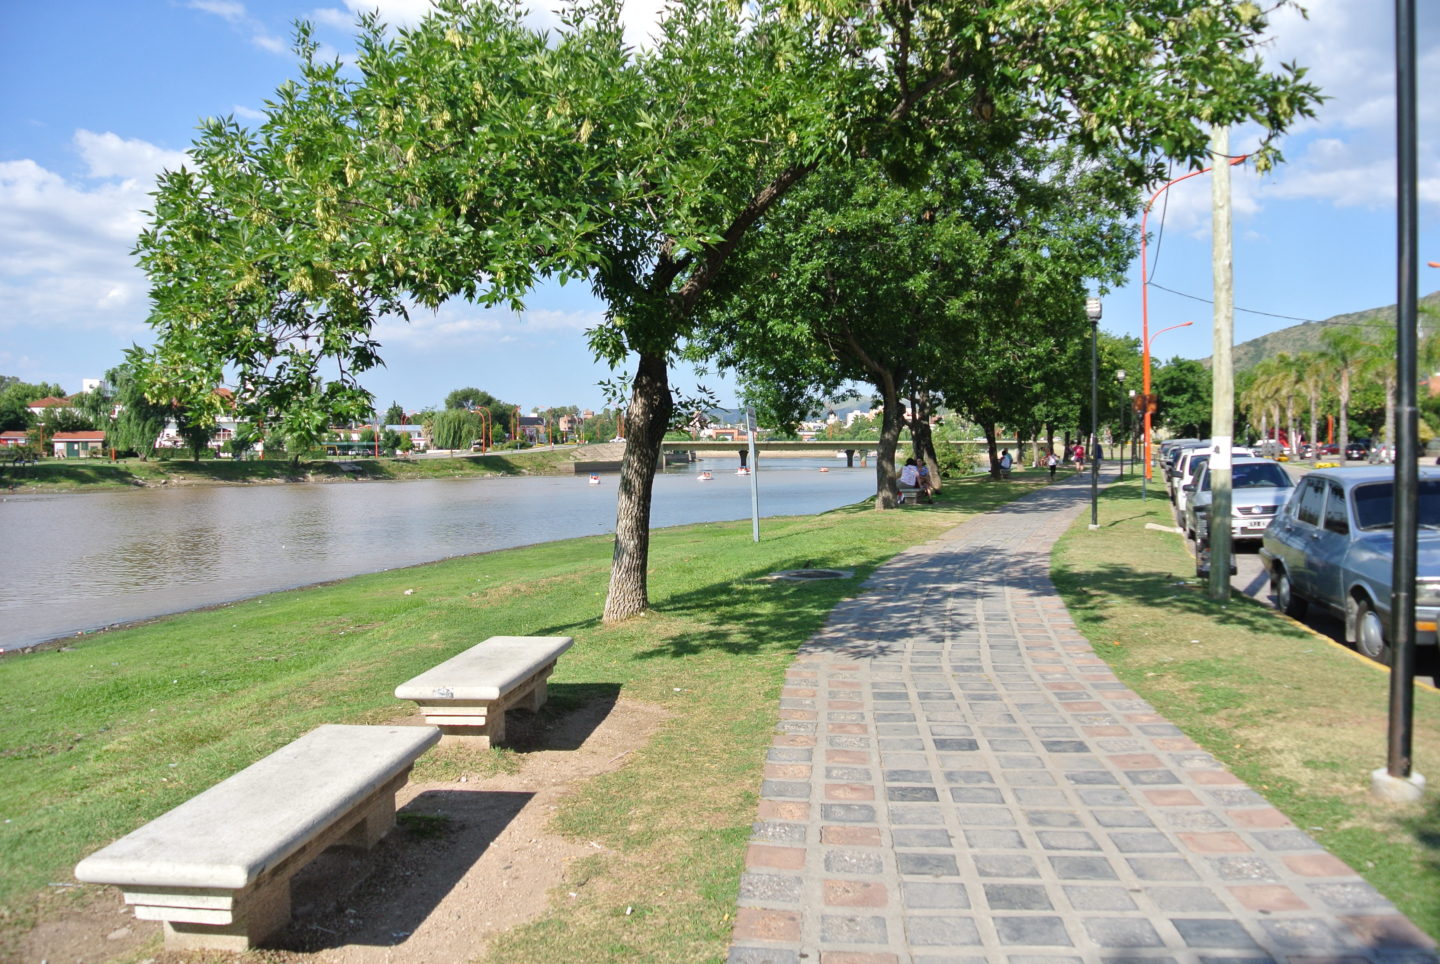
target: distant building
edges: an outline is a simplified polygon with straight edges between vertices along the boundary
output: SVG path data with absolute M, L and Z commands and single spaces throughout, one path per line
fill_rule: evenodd
M 55 433 L 51 439 L 55 458 L 73 458 L 104 454 L 105 435 L 104 431 L 88 430 L 86 431 L 65 431 Z
M 0 448 L 16 447 L 27 443 L 28 439 L 28 433 L 24 431 L 6 431 L 0 433 Z
M 73 406 L 69 399 L 48 396 L 31 402 L 27 408 L 31 413 L 42 420 L 50 410 L 58 408 L 69 408 Z

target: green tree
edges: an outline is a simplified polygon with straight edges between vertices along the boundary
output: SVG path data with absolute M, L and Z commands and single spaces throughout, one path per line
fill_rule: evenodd
M 474 439 L 479 438 L 482 430 L 482 423 L 479 417 L 472 412 L 462 408 L 448 408 L 435 414 L 431 431 L 434 446 L 441 449 L 468 449 Z
M 1157 398 L 1156 412 L 1151 424 L 1162 426 L 1175 437 L 1188 438 L 1204 438 L 1209 436 L 1212 413 L 1212 381 L 1209 369 L 1197 361 L 1184 359 L 1177 356 L 1168 362 L 1155 366 L 1152 372 L 1152 392 Z
M 838 0 L 805 10 L 774 0 L 744 7 L 720 0 L 669 6 L 654 47 L 639 52 L 626 45 L 615 0 L 581 3 L 555 38 L 523 26 L 518 7 L 446 0 L 420 25 L 391 40 L 372 17 L 363 19 L 354 72 L 320 58 L 307 28 L 299 28 L 300 79 L 278 91 L 255 133 L 228 119 L 207 122 L 192 153 L 199 168 L 165 174 L 138 254 L 152 281 L 158 391 L 196 407 L 230 364 L 258 410 L 308 410 L 345 420 L 370 407 L 360 379 L 381 360 L 372 329 L 378 316 L 455 297 L 514 304 L 539 277 L 585 278 L 608 305 L 606 321 L 589 333 L 596 355 L 616 366 L 633 359 L 607 620 L 645 610 L 649 509 L 658 447 L 674 408 L 667 367 L 696 333 L 697 310 L 738 246 L 779 200 L 813 173 L 866 154 L 899 175 L 918 178 L 933 157 L 1066 136 L 1084 151 L 1116 146 L 1128 154 L 1122 169 L 1137 185 L 1158 173 L 1161 154 L 1191 163 L 1204 157 L 1208 125 L 1255 119 L 1271 134 L 1311 111 L 1317 94 L 1292 68 L 1270 75 L 1256 51 L 1266 20 L 1251 0 L 1147 0 L 1045 4 L 1015 0 L 968 6 L 934 0 L 894 5 Z
M 1340 457 L 1342 462 L 1350 440 L 1349 429 L 1352 380 L 1364 370 L 1367 362 L 1367 343 L 1356 330 L 1346 327 L 1327 328 L 1322 334 L 1322 351 L 1335 378 L 1338 409 L 1338 440 Z
M 392 402 L 391 406 L 386 411 L 384 417 L 384 424 L 389 425 L 405 424 L 406 420 L 406 415 L 402 406 L 397 402 Z
M 47 397 L 63 397 L 65 393 L 60 385 L 53 383 L 27 383 L 10 376 L 0 376 L 8 380 L 0 389 L 0 431 L 22 431 L 28 429 L 34 419 L 27 407 L 35 401 Z
M 218 428 L 214 421 L 201 416 L 196 416 L 183 409 L 177 409 L 175 417 L 177 433 L 191 454 L 192 460 L 198 463 L 212 441 L 218 433 Z

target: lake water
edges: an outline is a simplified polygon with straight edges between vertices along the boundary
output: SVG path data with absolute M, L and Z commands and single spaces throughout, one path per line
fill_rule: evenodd
M 221 603 L 273 591 L 454 556 L 613 531 L 617 476 L 604 474 L 601 486 L 589 486 L 586 476 L 565 477 L 156 488 L 59 495 L 9 495 L 0 502 L 6 559 L 0 569 L 0 648 L 13 648 L 122 622 Z M 874 468 L 845 468 L 844 460 L 762 458 L 759 480 L 761 516 L 810 514 L 857 502 L 874 493 Z M 738 462 L 733 456 L 670 469 L 655 478 L 652 526 L 750 518 L 750 479 L 734 475 Z M 713 471 L 713 481 L 697 482 L 698 471 Z

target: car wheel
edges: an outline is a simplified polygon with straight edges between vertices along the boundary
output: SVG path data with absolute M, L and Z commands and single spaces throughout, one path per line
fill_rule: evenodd
M 1280 567 L 1273 578 L 1273 586 L 1277 607 L 1287 615 L 1297 619 L 1303 617 L 1307 609 L 1307 601 L 1295 595 L 1291 581 L 1287 571 Z
M 1387 665 L 1391 663 L 1391 650 L 1385 640 L 1383 621 L 1369 600 L 1363 598 L 1357 602 L 1356 617 L 1356 647 L 1358 651 L 1369 658 Z

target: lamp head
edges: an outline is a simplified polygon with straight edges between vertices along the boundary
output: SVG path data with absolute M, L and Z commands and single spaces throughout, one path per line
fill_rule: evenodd
M 1085 304 L 1085 309 L 1087 317 L 1092 323 L 1098 322 L 1102 316 L 1102 308 L 1100 299 L 1096 298 L 1087 298 Z

